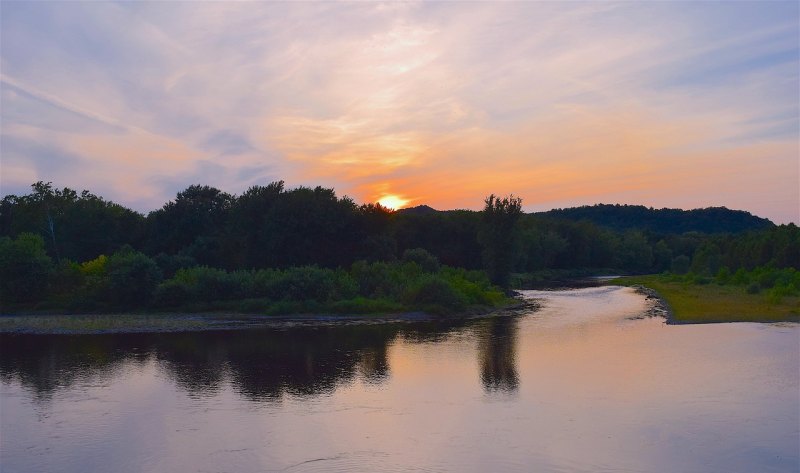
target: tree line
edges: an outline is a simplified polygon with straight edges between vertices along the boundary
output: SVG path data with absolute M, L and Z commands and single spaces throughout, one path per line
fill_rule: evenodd
M 683 233 L 695 231 L 705 233 L 738 233 L 743 231 L 765 229 L 774 225 L 767 219 L 758 217 L 742 210 L 732 210 L 722 207 L 715 207 L 687 210 L 665 208 L 661 209 L 649 208 L 641 205 L 597 204 L 597 205 L 551 210 L 538 215 L 571 220 L 587 220 L 598 225 L 620 231 L 631 229 L 637 229 L 662 233 Z
M 33 300 L 36 291 L 67 292 L 102 275 L 107 292 L 113 271 L 134 271 L 127 275 L 148 282 L 151 299 L 160 285 L 179 277 L 185 281 L 172 286 L 189 287 L 187 274 L 199 267 L 212 268 L 218 274 L 255 274 L 269 270 L 288 272 L 294 268 L 313 267 L 319 270 L 343 270 L 354 279 L 354 264 L 413 264 L 424 266 L 428 260 L 445 267 L 484 271 L 491 283 L 506 288 L 512 281 L 511 274 L 532 274 L 551 271 L 579 271 L 639 273 L 665 272 L 716 275 L 721 268 L 752 270 L 757 267 L 800 268 L 800 231 L 794 224 L 764 227 L 740 232 L 717 233 L 657 231 L 647 227 L 618 230 L 591 222 L 541 214 L 523 214 L 519 197 L 487 197 L 483 211 L 415 209 L 394 212 L 377 204 L 359 204 L 324 187 L 287 189 L 281 180 L 264 186 L 254 186 L 237 196 L 209 186 L 191 185 L 162 207 L 145 215 L 92 194 L 37 181 L 27 195 L 6 195 L 0 202 L 0 262 L 4 300 L 22 299 Z M 258 298 L 267 292 L 240 290 L 244 297 Z M 346 293 L 353 297 L 374 297 L 361 289 Z M 397 301 L 414 299 L 407 294 L 393 296 Z M 130 300 L 142 300 L 141 294 L 129 294 Z

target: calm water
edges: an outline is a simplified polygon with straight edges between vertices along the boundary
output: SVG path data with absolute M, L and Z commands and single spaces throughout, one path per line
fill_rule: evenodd
M 666 326 L 661 319 L 630 320 L 647 306 L 642 297 L 625 288 L 602 287 L 558 292 L 527 291 L 527 296 L 543 298 L 543 309 L 526 315 L 446 323 L 347 324 L 216 333 L 79 336 L 0 336 L 0 434 L 0 471 L 5 472 L 184 472 L 339 471 L 748 472 L 796 472 L 800 467 L 800 326 L 733 324 Z

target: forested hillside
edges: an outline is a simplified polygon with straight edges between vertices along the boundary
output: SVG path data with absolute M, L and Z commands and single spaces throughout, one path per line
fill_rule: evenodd
M 639 207 L 597 206 L 526 215 L 520 212 L 520 200 L 487 198 L 485 211 L 436 211 L 428 207 L 395 212 L 374 204 L 358 204 L 326 187 L 286 189 L 282 181 L 253 187 L 236 196 L 208 186 L 190 186 L 160 208 L 144 215 L 94 195 L 40 182 L 33 185 L 31 194 L 5 196 L 0 204 L 0 266 L 3 300 L 36 300 L 37 294 L 74 293 L 76 287 L 98 291 L 116 287 L 130 302 L 159 293 L 162 300 L 177 303 L 212 294 L 239 294 L 243 297 L 284 294 L 282 287 L 305 287 L 321 291 L 320 299 L 331 300 L 336 297 L 393 297 L 397 301 L 432 298 L 452 301 L 489 300 L 489 282 L 505 287 L 510 273 L 527 274 L 551 270 L 636 273 L 670 272 L 715 275 L 720 271 L 751 270 L 757 267 L 800 268 L 800 229 L 793 224 L 777 226 L 743 212 L 718 209 L 691 211 L 655 211 Z M 610 214 L 608 221 L 641 226 L 619 230 L 584 219 L 555 218 L 569 211 Z M 441 272 L 440 266 L 486 271 L 488 280 L 471 273 Z M 141 295 L 125 286 L 132 278 L 146 285 Z M 719 232 L 724 225 L 746 231 Z M 115 283 L 108 282 L 116 270 L 121 275 Z M 720 224 L 713 228 L 714 215 L 720 215 Z M 712 233 L 697 232 L 696 224 Z
M 773 223 L 767 219 L 761 218 L 744 211 L 728 209 L 724 207 L 712 207 L 700 209 L 686 210 L 665 208 L 661 209 L 648 208 L 640 205 L 599 204 L 595 205 L 552 210 L 538 213 L 537 215 L 575 221 L 586 220 L 601 226 L 617 230 L 637 229 L 666 234 L 678 234 L 687 232 L 720 233 L 735 233 L 751 230 L 757 230 L 772 227 Z

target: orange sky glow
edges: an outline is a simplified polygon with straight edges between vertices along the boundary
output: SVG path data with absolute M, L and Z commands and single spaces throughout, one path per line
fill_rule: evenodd
M 156 209 L 189 184 L 203 183 L 237 194 L 252 185 L 284 179 L 288 187 L 324 185 L 359 202 L 379 202 L 391 208 L 426 204 L 438 209 L 479 208 L 488 193 L 521 195 L 525 211 L 601 203 L 623 203 L 685 208 L 720 206 L 746 210 L 779 223 L 800 222 L 800 56 L 797 43 L 800 21 L 797 3 L 429 3 L 353 4 L 319 3 L 185 4 L 180 3 L 3 4 L 0 81 L 2 166 L 1 193 L 24 193 L 36 179 L 91 191 L 142 211 Z

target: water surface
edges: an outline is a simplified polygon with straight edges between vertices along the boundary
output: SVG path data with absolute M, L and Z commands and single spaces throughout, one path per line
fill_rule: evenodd
M 96 472 L 425 471 L 477 471 L 794 472 L 800 469 L 799 434 L 800 413 L 800 331 L 797 325 L 724 324 L 668 326 L 660 319 L 634 319 L 645 311 L 648 302 L 628 288 L 603 287 L 563 291 L 526 291 L 526 296 L 542 299 L 542 309 L 524 315 L 444 322 L 349 323 L 239 331 L 163 334 L 68 336 L 0 335 L 0 465 L 3 472 Z

